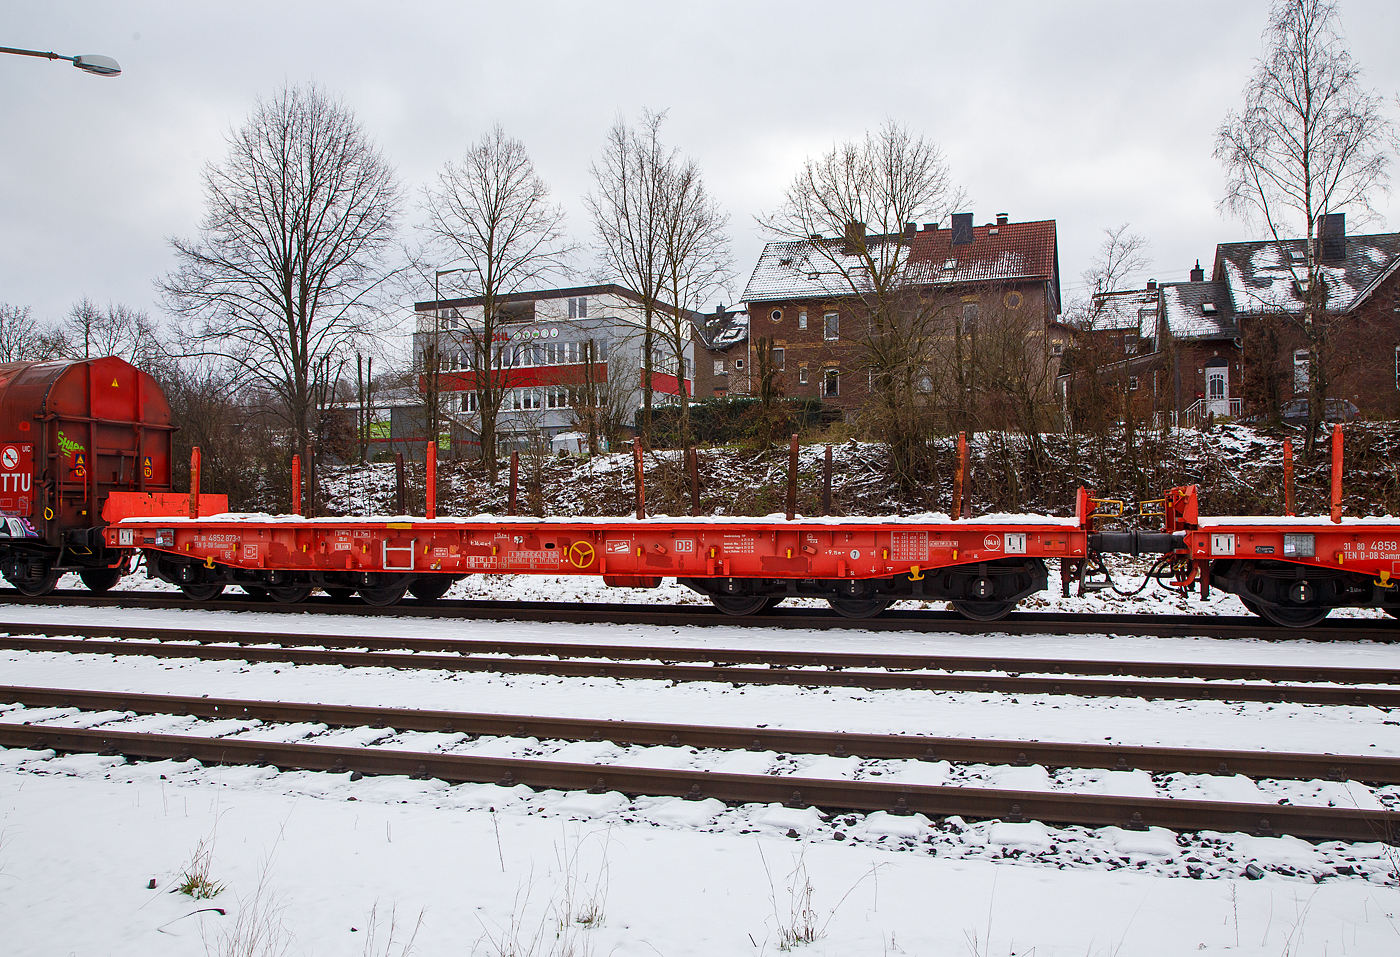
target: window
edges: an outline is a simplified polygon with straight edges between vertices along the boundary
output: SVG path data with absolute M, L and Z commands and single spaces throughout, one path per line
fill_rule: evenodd
M 798 322 L 798 327 L 801 331 L 807 329 L 807 312 L 804 310 L 799 313 Z
M 1310 353 L 1306 350 L 1296 350 L 1294 354 L 1293 387 L 1295 395 L 1308 392 L 1310 377 Z
M 839 313 L 835 312 L 830 312 L 824 314 L 824 339 L 829 340 L 834 340 L 839 339 Z
M 722 375 L 726 374 L 725 363 L 723 359 L 714 360 L 714 366 L 713 375 Z
M 684 360 L 685 368 L 685 378 L 688 379 L 693 380 L 695 376 L 694 362 L 691 358 L 687 358 Z
M 828 368 L 824 370 L 824 380 L 823 395 L 827 397 L 832 397 L 839 396 L 839 370 L 832 368 Z
M 568 408 L 572 405 L 570 394 L 568 389 L 561 387 L 552 387 L 546 391 L 546 407 L 552 409 L 563 409 Z
M 785 369 L 785 348 L 781 347 L 773 347 L 771 350 L 772 363 L 774 368 L 781 371 Z
M 535 410 L 541 408 L 541 403 L 539 393 L 533 390 L 525 389 L 512 390 L 511 397 L 511 410 Z
M 773 322 L 777 322 L 781 321 L 783 314 L 782 310 L 779 308 L 774 308 L 770 314 L 770 318 Z
M 588 301 L 586 297 L 568 298 L 568 318 L 572 319 L 581 318 L 587 318 L 587 311 Z
M 1136 376 L 1130 376 L 1128 379 L 1128 387 L 1129 391 L 1137 391 L 1139 388 L 1139 378 Z
M 962 328 L 961 330 L 963 335 L 971 336 L 976 334 L 978 321 L 980 314 L 980 309 L 978 303 L 965 303 L 962 308 Z
M 799 368 L 799 384 L 806 385 L 809 381 L 809 377 L 808 368 L 804 365 Z M 1400 383 L 1400 373 L 1397 373 L 1397 382 Z M 1398 368 L 1400 366 L 1400 356 L 1397 357 Z M 1400 354 L 1400 349 L 1397 349 L 1397 353 Z
M 474 413 L 478 410 L 478 397 L 476 391 L 469 391 L 463 393 L 461 397 L 461 412 Z
M 740 359 L 736 359 L 734 362 L 735 371 L 744 369 L 744 360 Z

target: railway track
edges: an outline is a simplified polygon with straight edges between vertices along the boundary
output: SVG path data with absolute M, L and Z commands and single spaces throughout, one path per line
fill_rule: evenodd
M 871 619 L 851 619 L 822 608 L 780 606 L 757 615 L 731 616 L 706 605 L 662 605 L 444 599 L 428 602 L 409 599 L 389 607 L 377 607 L 358 602 L 338 602 L 324 595 L 288 605 L 231 593 L 210 601 L 195 602 L 181 595 L 146 592 L 94 593 L 84 590 L 58 591 L 42 597 L 27 597 L 12 589 L 0 588 L 0 602 L 14 605 L 202 610 L 408 618 L 695 626 L 758 626 L 781 629 L 820 630 L 914 631 L 980 635 L 989 633 L 1011 635 L 1129 634 L 1142 636 L 1280 639 L 1400 641 L 1400 620 L 1389 618 L 1327 620 L 1306 629 L 1279 628 L 1253 616 L 1168 615 L 1017 612 L 992 623 L 969 620 L 953 612 L 894 607 Z
M 10 717 L 0 722 L 0 745 L 65 752 L 120 754 L 135 758 L 194 760 L 207 764 L 251 764 L 355 774 L 391 774 L 508 786 L 718 799 L 731 803 L 780 803 L 837 810 L 885 811 L 1134 828 L 1165 827 L 1181 831 L 1222 830 L 1266 835 L 1287 834 L 1318 840 L 1395 841 L 1400 813 L 1315 806 L 1221 802 L 857 780 L 826 780 L 802 776 L 655 769 L 502 757 L 126 731 L 101 727 L 80 728 L 19 724 Z M 1229 767 L 1229 772 L 1305 778 L 1327 767 L 1328 774 L 1391 781 L 1400 776 L 1400 759 L 1341 756 L 1117 747 L 711 727 L 218 699 L 35 688 L 0 687 L 0 700 L 28 706 L 116 710 L 125 712 L 271 720 L 484 734 L 506 734 L 734 749 L 744 747 L 795 752 L 897 758 L 972 755 L 978 760 L 1016 748 L 1017 761 L 1095 767 L 1128 765 L 1163 770 L 1211 771 L 1211 765 Z
M 456 639 L 327 635 L 144 627 L 1 624 L 0 649 L 27 651 L 321 665 L 628 679 L 723 682 L 733 684 L 1072 695 L 1091 697 L 1245 701 L 1400 707 L 1400 669 L 1052 659 L 1048 658 L 769 651 Z

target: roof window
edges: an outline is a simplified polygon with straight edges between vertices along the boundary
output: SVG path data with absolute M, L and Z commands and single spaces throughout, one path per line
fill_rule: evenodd
M 943 265 L 943 269 L 948 270 L 952 270 L 956 268 L 958 260 L 951 258 L 944 261 Z
M 1215 304 L 1210 302 L 1206 302 L 1201 305 L 1203 315 L 1204 314 L 1211 315 L 1217 313 L 1217 308 Z

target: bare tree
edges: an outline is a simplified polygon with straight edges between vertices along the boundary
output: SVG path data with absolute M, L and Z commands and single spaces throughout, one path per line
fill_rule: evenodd
M 455 275 L 464 295 L 482 298 L 481 322 L 469 321 L 463 336 L 468 346 L 466 359 L 476 393 L 482 456 L 493 483 L 497 475 L 496 422 L 510 382 L 513 346 L 500 334 L 502 298 L 550 275 L 564 273 L 575 248 L 563 235 L 563 209 L 549 202 L 550 190 L 533 165 L 522 142 L 507 136 L 499 124 L 465 154 L 460 162 L 447 162 L 434 185 L 424 189 L 423 207 L 428 218 L 425 230 L 463 269 Z M 436 330 L 429 342 L 424 368 L 436 371 L 441 365 Z
M 1360 86 L 1361 72 L 1342 43 L 1336 6 L 1329 0 L 1276 0 L 1265 35 L 1268 49 L 1245 88 L 1244 109 L 1228 113 L 1217 132 L 1215 154 L 1228 172 L 1223 208 L 1243 218 L 1262 221 L 1275 242 L 1302 226 L 1307 240 L 1306 255 L 1301 267 L 1287 260 L 1296 288 L 1303 291 L 1300 320 L 1311 356 L 1309 382 L 1309 418 L 1306 451 L 1311 454 L 1327 393 L 1327 371 L 1317 359 L 1327 348 L 1330 331 L 1314 238 L 1324 214 L 1350 209 L 1372 213 L 1372 197 L 1386 189 L 1390 124 L 1381 111 L 1382 97 Z
M 32 319 L 30 308 L 0 303 L 0 363 L 49 360 L 62 355 L 64 342 L 61 332 L 53 327 L 38 323 Z
M 68 357 L 85 359 L 111 355 L 121 356 L 140 368 L 153 372 L 165 362 L 166 351 L 156 328 L 146 312 L 120 304 L 109 304 L 104 310 L 85 297 L 73 306 L 58 331 L 62 341 L 61 351 Z
M 1069 318 L 1090 326 L 1102 311 L 1104 294 L 1126 288 L 1128 278 L 1138 275 L 1151 267 L 1152 259 L 1147 253 L 1150 241 L 1138 234 L 1128 232 L 1129 224 L 1125 222 L 1114 228 L 1103 228 L 1104 238 L 1089 267 L 1080 274 L 1087 288 L 1087 296 L 1071 307 Z
M 241 379 L 275 395 L 284 404 L 294 449 L 310 442 L 324 375 L 338 375 L 340 362 L 373 327 L 372 295 L 392 273 L 384 265 L 398 222 L 400 195 L 392 169 L 348 108 L 314 85 L 284 88 L 269 99 L 259 99 L 245 125 L 230 134 L 228 158 L 205 169 L 206 213 L 198 240 L 171 239 L 180 267 L 160 283 L 168 306 L 191 323 L 190 341 L 210 353 L 226 355 L 238 368 Z
M 809 241 L 812 260 L 854 307 L 856 321 L 843 324 L 842 337 L 858 343 L 876 400 L 876 429 L 890 444 L 896 480 L 907 490 L 924 485 L 932 460 L 933 416 L 916 412 L 928 404 L 922 389 L 941 312 L 946 311 L 937 299 L 923 294 L 930 280 L 926 263 L 912 262 L 904 225 L 928 219 L 939 220 L 967 201 L 964 192 L 951 184 L 949 167 L 938 145 L 889 120 L 876 132 L 838 146 L 818 159 L 809 159 L 787 189 L 784 201 L 776 211 L 760 218 L 760 224 L 774 236 L 807 243 L 813 235 L 834 234 L 842 239 Z
M 641 333 L 642 443 L 650 445 L 652 421 L 652 392 L 658 315 L 665 306 L 662 299 L 668 276 L 668 211 L 670 202 L 672 169 L 679 163 L 677 150 L 666 151 L 658 134 L 666 113 L 645 111 L 638 127 L 630 127 L 620 116 L 611 128 L 602 156 L 589 167 L 596 189 L 584 198 L 594 221 L 597 254 L 604 266 L 639 296 L 644 319 Z

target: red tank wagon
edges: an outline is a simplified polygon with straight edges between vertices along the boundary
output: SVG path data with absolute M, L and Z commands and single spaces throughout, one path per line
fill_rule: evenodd
M 731 614 L 752 614 L 787 597 L 825 598 L 842 615 L 870 617 L 899 599 L 949 600 L 965 615 L 990 621 L 1006 614 L 1021 599 L 1047 586 L 1046 558 L 1083 560 L 1087 536 L 1082 520 L 1008 515 L 967 521 L 900 519 L 551 519 L 483 517 L 471 519 L 311 519 L 257 515 L 217 515 L 202 519 L 128 517 L 126 496 L 109 502 L 108 548 L 144 550 L 151 574 L 178 585 L 194 599 L 210 599 L 231 584 L 287 602 L 303 600 L 316 586 L 347 598 L 354 591 L 371 604 L 391 604 L 409 593 L 421 598 L 437 598 L 456 580 L 468 574 L 596 575 L 612 586 L 651 587 L 672 576 Z
M 114 491 L 142 494 L 159 512 L 178 508 L 171 490 L 171 411 L 162 391 L 152 377 L 115 356 L 94 359 L 0 364 L 0 538 L 0 573 L 25 595 L 47 594 L 63 572 L 78 572 L 90 589 L 101 591 L 111 587 L 124 573 L 131 551 L 107 549 L 102 533 L 102 513 L 108 497 Z

